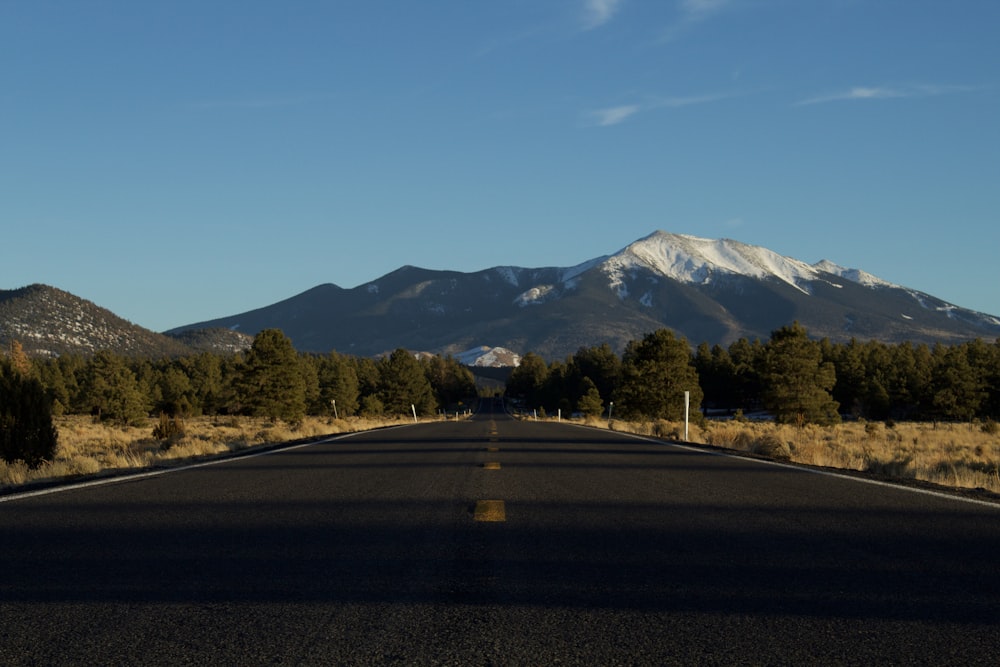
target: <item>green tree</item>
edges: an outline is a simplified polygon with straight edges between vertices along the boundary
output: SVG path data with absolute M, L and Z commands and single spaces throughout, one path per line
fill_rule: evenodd
M 192 415 L 194 411 L 194 393 L 191 381 L 188 375 L 179 364 L 171 363 L 161 370 L 156 381 L 156 387 L 158 395 L 157 403 L 154 409 L 172 417 Z
M 779 423 L 814 423 L 827 424 L 839 421 L 838 406 L 829 393 L 836 381 L 835 369 L 831 362 L 823 362 L 820 344 L 810 340 L 804 327 L 796 322 L 773 332 L 764 352 L 762 375 L 764 404 Z
M 615 401 L 617 410 L 619 406 L 623 417 L 634 419 L 644 418 L 678 420 L 684 417 L 684 392 L 689 391 L 691 410 L 699 411 L 703 395 L 693 363 L 690 347 L 686 339 L 676 337 L 669 329 L 661 329 L 647 335 L 640 341 L 632 341 L 627 345 L 622 361 L 622 382 Z
M 9 463 L 20 459 L 33 468 L 54 457 L 57 446 L 57 432 L 52 422 L 51 402 L 41 382 L 36 378 L 29 375 L 30 371 L 16 359 L 0 358 L 0 458 Z
M 605 343 L 595 347 L 581 347 L 573 357 L 573 363 L 580 377 L 589 377 L 597 389 L 603 402 L 608 403 L 613 397 L 621 379 L 621 359 L 612 349 L 609 344 Z
M 931 416 L 935 419 L 965 421 L 970 421 L 978 412 L 979 408 L 987 394 L 980 378 L 980 372 L 971 365 L 968 354 L 969 345 L 946 346 L 938 344 L 933 348 L 932 355 L 931 388 Z
M 581 382 L 583 392 L 577 402 L 577 409 L 585 415 L 589 417 L 598 417 L 603 413 L 604 405 L 599 390 L 593 381 L 586 375 Z
M 733 400 L 730 406 L 747 411 L 759 409 L 761 398 L 761 383 L 760 372 L 764 351 L 763 345 L 756 339 L 752 342 L 745 338 L 740 338 L 729 346 L 728 353 L 732 366 L 733 379 L 731 389 Z
M 704 393 L 704 401 L 707 406 L 711 407 L 733 409 L 741 406 L 736 388 L 735 375 L 735 367 L 728 351 L 718 344 L 709 347 L 708 343 L 703 342 L 697 348 L 694 362 L 698 373 L 699 383 Z
M 444 357 L 436 355 L 420 360 L 426 375 L 432 387 L 438 404 L 447 409 L 453 409 L 471 397 L 476 397 L 476 388 L 475 377 L 469 368 L 465 366 L 451 356 Z
M 306 385 L 299 357 L 288 337 L 279 329 L 265 329 L 257 334 L 246 357 L 238 384 L 239 399 L 244 409 L 252 415 L 298 423 L 304 416 L 306 411 Z
M 189 378 L 191 389 L 192 401 L 197 412 L 204 414 L 217 414 L 223 406 L 224 389 L 223 376 L 223 364 L 220 356 L 209 352 L 204 352 L 192 357 L 187 357 L 180 360 L 180 364 Z
M 433 414 L 437 408 L 433 390 L 422 367 L 413 354 L 404 349 L 400 348 L 378 362 L 379 378 L 379 388 L 378 395 L 388 415 L 401 415 L 410 414 L 412 409 L 416 409 L 418 414 Z
M 147 419 L 149 407 L 146 396 L 141 390 L 136 375 L 129 367 L 125 358 L 107 351 L 99 351 L 89 361 L 83 374 L 84 378 L 81 389 L 81 401 L 87 405 L 91 414 L 99 421 L 108 420 L 123 426 L 138 424 Z
M 352 416 L 358 412 L 360 395 L 359 382 L 355 365 L 349 358 L 334 351 L 319 358 L 318 376 L 320 390 L 319 395 L 320 409 L 319 414 L 335 414 L 340 417 Z
M 506 391 L 507 395 L 523 401 L 527 407 L 539 407 L 543 398 L 543 392 L 549 373 L 549 368 L 544 359 L 533 352 L 528 352 L 522 357 L 521 362 L 512 372 L 507 382 Z

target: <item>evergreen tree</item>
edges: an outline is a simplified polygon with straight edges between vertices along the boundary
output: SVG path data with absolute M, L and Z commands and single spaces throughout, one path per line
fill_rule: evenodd
M 147 394 L 142 392 L 136 375 L 129 367 L 125 358 L 107 351 L 99 351 L 89 361 L 84 371 L 84 378 L 81 389 L 80 400 L 89 407 L 89 411 L 98 421 L 109 420 L 123 426 L 138 424 L 148 416 Z
M 240 401 L 246 411 L 255 416 L 260 416 L 292 422 L 298 422 L 304 417 L 306 410 L 306 384 L 302 370 L 302 365 L 290 339 L 277 329 L 265 329 L 256 335 L 246 358 L 238 384 L 238 393 Z
M 741 406 L 735 378 L 735 367 L 728 351 L 718 344 L 711 346 L 703 342 L 697 348 L 694 362 L 699 378 L 699 383 L 704 393 L 704 401 L 706 405 L 721 408 L 733 409 Z
M 438 355 L 424 359 L 421 363 L 434 392 L 438 405 L 447 408 L 455 408 L 466 400 L 476 395 L 476 387 L 475 378 L 470 369 L 462 364 L 451 356 L 443 357 Z
M 600 393 L 595 384 L 587 375 L 581 380 L 582 392 L 577 402 L 577 409 L 585 415 L 589 417 L 598 417 L 603 413 L 604 405 Z
M 761 399 L 761 386 L 760 369 L 764 353 L 764 348 L 760 341 L 755 339 L 752 343 L 745 338 L 740 338 L 729 346 L 728 353 L 732 366 L 733 377 L 732 384 L 733 401 L 729 407 L 735 407 L 748 412 L 759 408 Z
M 580 378 L 589 377 L 592 382 L 597 389 L 603 402 L 608 403 L 613 397 L 621 379 L 621 359 L 612 349 L 609 344 L 604 343 L 599 346 L 580 348 L 572 358 L 572 362 Z
M 931 391 L 931 416 L 935 419 L 954 421 L 971 421 L 978 411 L 987 393 L 981 383 L 979 373 L 970 365 L 967 353 L 968 345 L 948 346 L 937 344 L 932 352 Z
M 362 397 L 376 394 L 379 389 L 379 369 L 375 360 L 368 357 L 351 357 L 351 361 L 354 365 L 358 383 L 359 392 Z
M 333 351 L 319 359 L 318 375 L 320 391 L 318 400 L 326 411 L 319 414 L 335 414 L 340 417 L 352 416 L 358 412 L 360 395 L 359 383 L 355 364 L 345 356 Z
M 378 363 L 379 377 L 379 386 L 378 397 L 381 401 L 387 414 L 396 416 L 410 414 L 412 409 L 416 409 L 418 414 L 433 414 L 437 408 L 432 388 L 422 367 L 413 354 L 401 348 L 396 350 Z
M 33 468 L 54 457 L 56 451 L 58 435 L 52 421 L 51 403 L 40 381 L 30 375 L 30 369 L 15 359 L 0 358 L 0 458 L 9 463 L 20 459 Z
M 512 371 L 507 383 L 506 392 L 508 396 L 522 400 L 527 407 L 538 408 L 544 399 L 543 393 L 549 372 L 548 366 L 542 357 L 529 351 L 523 356 L 520 364 Z
M 865 362 L 865 348 L 853 337 L 847 345 L 835 346 L 829 355 L 824 354 L 824 358 L 834 364 L 836 381 L 831 393 L 840 406 L 849 409 L 850 413 L 857 417 L 870 417 L 867 404 L 869 376 L 868 369 Z
M 684 417 L 684 392 L 689 391 L 691 409 L 696 412 L 700 409 L 703 396 L 688 342 L 683 338 L 677 338 L 669 329 L 660 329 L 646 336 L 639 342 L 633 341 L 628 344 L 622 359 L 622 381 L 615 402 L 617 408 L 620 404 L 622 416 L 633 419 L 645 418 L 678 420 Z
M 154 410 L 172 417 L 190 415 L 195 414 L 192 385 L 189 376 L 184 372 L 183 367 L 175 363 L 170 363 L 161 369 L 155 387 L 157 394 Z
M 181 364 L 189 378 L 194 406 L 199 413 L 212 415 L 217 414 L 223 406 L 224 388 L 222 359 L 217 355 L 206 351 L 193 357 L 188 357 L 181 360 Z
M 779 423 L 815 423 L 826 424 L 839 422 L 838 406 L 829 393 L 836 381 L 835 370 L 831 362 L 823 362 L 820 345 L 809 339 L 806 330 L 796 322 L 790 325 L 774 331 L 765 349 L 762 373 L 764 405 L 772 412 Z

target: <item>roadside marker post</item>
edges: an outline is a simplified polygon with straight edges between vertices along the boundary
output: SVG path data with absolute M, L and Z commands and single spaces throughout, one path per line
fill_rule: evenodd
M 685 399 L 684 416 L 684 441 L 688 443 L 689 423 L 689 417 L 690 395 L 690 391 L 685 391 L 684 394 Z

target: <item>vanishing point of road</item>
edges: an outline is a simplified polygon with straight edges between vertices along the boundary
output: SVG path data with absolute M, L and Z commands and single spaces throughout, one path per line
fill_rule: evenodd
M 271 665 L 484 665 L 995 664 L 1000 658 L 1000 507 L 567 424 L 516 421 L 487 409 L 469 420 L 434 422 L 364 433 L 184 469 L 0 501 L 0 665 Z

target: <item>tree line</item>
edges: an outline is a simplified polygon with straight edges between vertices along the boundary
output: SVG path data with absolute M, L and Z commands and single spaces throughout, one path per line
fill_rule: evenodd
M 866 342 L 831 343 L 828 339 L 812 340 L 802 325 L 794 323 L 774 331 L 768 341 L 740 339 L 727 346 L 702 343 L 693 349 L 686 340 L 663 328 L 628 344 L 620 357 L 607 345 L 583 348 L 565 360 L 549 363 L 529 352 L 507 382 L 507 394 L 529 409 L 566 414 L 613 415 L 629 419 L 680 419 L 683 415 L 685 390 L 690 392 L 690 409 L 734 413 L 768 411 L 779 423 L 836 423 L 844 416 L 874 420 L 963 421 L 1000 419 L 1000 339 L 991 344 L 978 339 L 956 345 Z
M 70 354 L 47 360 L 28 359 L 15 342 L 7 355 L 0 355 L 0 458 L 9 461 L 20 459 L 34 465 L 51 458 L 55 450 L 55 439 L 32 450 L 26 428 L 36 434 L 51 426 L 53 414 L 92 414 L 94 420 L 120 426 L 142 424 L 156 414 L 176 418 L 204 415 L 249 415 L 295 423 L 307 415 L 344 417 L 359 416 L 378 418 L 412 414 L 432 415 L 441 410 L 458 410 L 478 392 L 470 369 L 450 357 L 430 356 L 419 358 L 401 348 L 378 360 L 331 352 L 327 354 L 299 353 L 279 329 L 260 331 L 246 353 L 227 355 L 204 352 L 188 356 L 159 360 L 129 357 L 102 350 L 90 356 Z
M 1000 419 L 1000 338 L 992 344 L 977 340 L 955 345 L 812 340 L 802 326 L 797 323 L 773 331 L 768 341 L 740 339 L 726 347 L 704 343 L 693 349 L 687 340 L 664 328 L 629 343 L 620 356 L 606 344 L 582 348 L 562 361 L 548 362 L 529 351 L 506 382 L 506 395 L 527 409 L 637 419 L 681 419 L 686 391 L 693 415 L 713 410 L 734 414 L 766 410 L 779 422 L 830 424 L 846 415 L 873 420 L 924 420 L 963 421 Z M 230 356 L 207 352 L 164 360 L 132 358 L 102 350 L 91 356 L 69 354 L 48 360 L 28 359 L 16 344 L 0 360 L 0 458 L 37 464 L 52 457 L 56 448 L 52 414 L 89 414 L 99 421 L 120 425 L 143 424 L 150 416 L 249 415 L 296 423 L 308 415 L 339 417 L 425 415 L 458 408 L 477 392 L 472 371 L 451 357 L 431 356 L 420 358 L 401 348 L 380 359 L 339 354 L 299 353 L 279 329 L 260 331 L 247 352 Z

